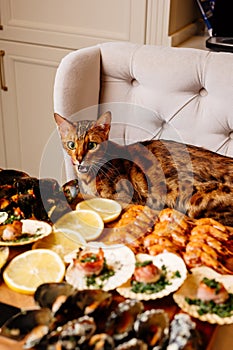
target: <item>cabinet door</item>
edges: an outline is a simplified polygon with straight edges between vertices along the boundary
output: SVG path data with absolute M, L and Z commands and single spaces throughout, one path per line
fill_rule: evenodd
M 51 0 L 47 1 L 35 0 L 0 0 L 1 22 L 3 29 L 0 34 L 1 37 L 5 39 L 36 43 L 75 49 L 93 45 L 105 41 L 119 40 L 124 41 L 132 41 L 144 44 L 145 38 L 146 22 L 147 0 Z
M 32 176 L 39 176 L 41 161 L 45 147 L 55 129 L 55 124 L 53 116 L 53 85 L 57 67 L 61 59 L 70 51 L 66 50 L 4 41 L 0 41 L 0 47 L 5 53 L 3 59 L 4 66 L 5 80 L 7 87 L 7 91 L 1 91 L 1 102 L 2 120 L 0 121 L 4 138 L 6 159 L 0 166 L 9 168 L 20 169 L 27 172 Z

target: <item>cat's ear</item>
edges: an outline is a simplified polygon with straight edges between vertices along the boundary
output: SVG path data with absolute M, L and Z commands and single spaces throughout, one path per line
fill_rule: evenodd
M 73 123 L 68 120 L 60 115 L 56 113 L 54 115 L 55 120 L 60 132 L 61 136 L 65 137 L 65 136 L 73 127 Z
M 63 124 L 61 123 L 66 123 L 69 121 L 60 115 L 56 113 L 54 113 L 54 118 L 56 122 L 56 123 L 59 127 Z
M 109 111 L 107 111 L 98 118 L 95 124 L 95 126 L 101 127 L 103 129 L 107 132 L 111 131 L 110 130 L 111 124 L 111 112 Z

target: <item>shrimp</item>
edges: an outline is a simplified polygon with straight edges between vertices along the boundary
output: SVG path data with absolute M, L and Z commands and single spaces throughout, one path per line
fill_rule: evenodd
M 226 232 L 227 230 L 227 229 L 224 225 L 217 221 L 211 218 L 200 218 L 202 219 L 198 219 L 195 221 L 195 225 L 209 225 L 214 227 L 223 232 Z
M 219 240 L 224 241 L 228 241 L 229 237 L 229 235 L 227 231 L 223 231 L 213 226 L 205 224 L 206 225 L 198 225 L 193 228 L 191 232 L 191 235 L 195 234 L 199 234 L 201 238 L 202 235 L 207 233 L 208 234 Z

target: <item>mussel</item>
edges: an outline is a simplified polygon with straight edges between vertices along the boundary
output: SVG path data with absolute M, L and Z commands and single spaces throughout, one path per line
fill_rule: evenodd
M 1 329 L 1 335 L 17 340 L 21 340 L 27 335 L 34 329 L 39 326 L 43 326 L 48 329 L 50 323 L 52 319 L 52 313 L 50 309 L 46 308 L 39 309 L 22 311 L 9 319 L 4 324 Z
M 134 328 L 136 335 L 136 337 L 144 341 L 148 346 L 154 350 L 158 350 L 163 349 L 164 344 L 167 342 L 169 335 L 169 319 L 168 315 L 164 310 L 160 309 L 151 309 L 153 310 L 148 310 L 138 315 L 136 320 L 134 324 Z
M 196 328 L 196 324 L 192 321 L 191 317 L 187 314 L 180 313 L 174 316 L 174 318 L 171 323 L 170 328 L 170 336 L 167 348 L 167 350 L 171 350 L 175 349 L 180 350 L 198 350 L 203 349 L 203 343 L 200 335 Z
M 59 283 L 46 283 L 42 284 L 39 286 L 34 294 L 34 299 L 39 306 L 43 308 L 45 307 L 50 309 L 54 312 L 58 310 L 61 305 L 67 298 L 70 295 L 74 292 L 74 288 L 69 284 L 65 282 L 61 282 Z
M 46 334 L 38 343 L 34 345 L 34 349 L 41 350 L 53 350 L 60 349 L 67 350 L 88 349 L 87 345 L 89 340 L 96 330 L 96 326 L 95 322 L 93 318 L 88 316 L 83 316 L 79 318 L 74 319 Z
M 111 335 L 116 341 L 124 339 L 130 335 L 133 330 L 134 324 L 137 317 L 144 309 L 143 303 L 138 300 L 130 299 L 126 299 L 126 300 L 118 304 L 115 310 L 111 312 L 106 322 L 106 332 Z

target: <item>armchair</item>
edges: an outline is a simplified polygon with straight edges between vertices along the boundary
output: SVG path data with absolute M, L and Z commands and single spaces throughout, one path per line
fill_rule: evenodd
M 126 42 L 109 42 L 85 48 L 73 52 L 64 57 L 57 70 L 54 87 L 54 111 L 67 118 L 94 119 L 105 110 L 111 110 L 113 115 L 113 126 L 111 131 L 110 138 L 124 143 L 150 138 L 159 138 L 170 139 L 203 147 L 222 154 L 233 156 L 233 59 L 232 53 L 215 52 L 193 49 L 142 45 Z M 74 175 L 69 159 L 66 159 L 66 168 L 67 180 L 72 179 Z

